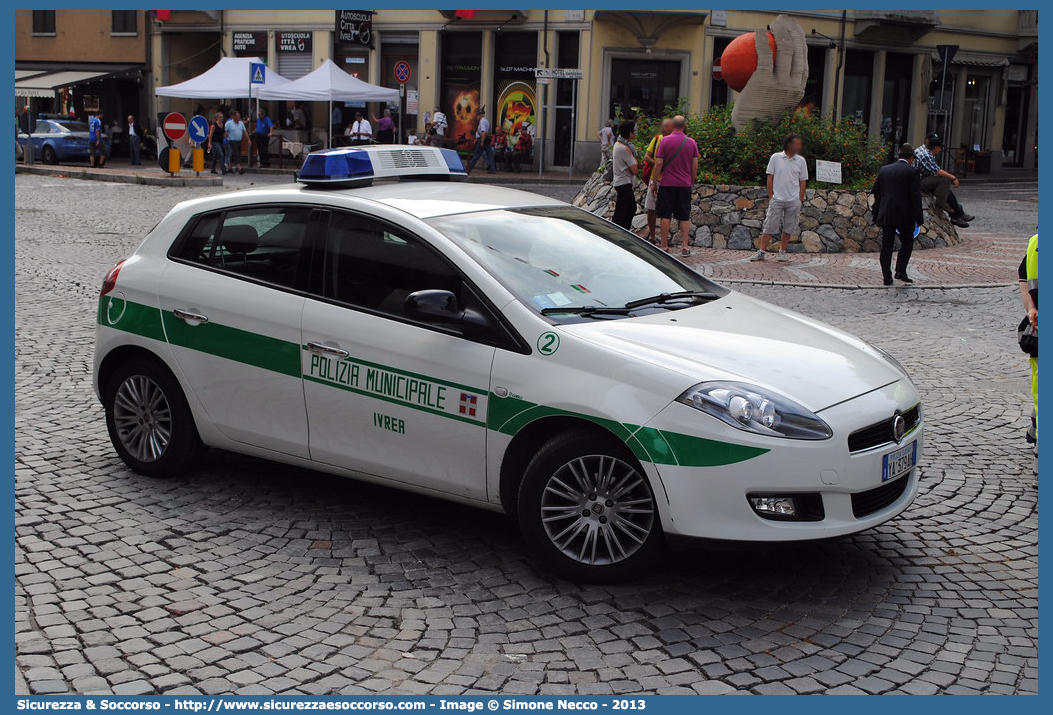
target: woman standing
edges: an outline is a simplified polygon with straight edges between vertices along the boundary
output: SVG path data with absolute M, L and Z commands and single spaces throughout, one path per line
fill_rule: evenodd
M 383 109 L 382 116 L 378 119 L 374 114 L 372 117 L 373 122 L 377 125 L 377 130 L 376 134 L 377 142 L 381 144 L 391 144 L 395 143 L 395 126 L 389 109 Z
M 617 195 L 616 203 L 612 222 L 630 231 L 637 207 L 633 186 L 634 180 L 639 170 L 636 147 L 632 143 L 635 133 L 635 123 L 629 120 L 621 122 L 618 128 L 618 138 L 613 147 L 613 185 Z
M 223 112 L 216 112 L 214 121 L 211 125 L 206 148 L 212 155 L 211 174 L 217 174 L 216 165 L 218 161 L 222 174 L 226 175 L 227 171 L 226 164 L 227 164 L 225 135 L 226 133 Z

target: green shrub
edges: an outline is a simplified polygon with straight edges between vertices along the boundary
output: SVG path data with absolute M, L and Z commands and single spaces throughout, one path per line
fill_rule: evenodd
M 789 111 L 777 120 L 757 120 L 739 133 L 731 125 L 731 106 L 715 106 L 703 115 L 686 112 L 686 101 L 682 100 L 677 107 L 668 107 L 665 115 L 683 114 L 687 120 L 686 133 L 697 142 L 700 154 L 698 181 L 704 183 L 751 185 L 764 185 L 768 159 L 772 154 L 781 150 L 784 137 L 792 132 L 801 135 L 804 147 L 803 153 L 808 162 L 812 188 L 833 188 L 862 189 L 869 188 L 885 158 L 885 149 L 869 140 L 865 126 L 848 119 L 835 122 L 817 115 L 797 110 Z M 816 159 L 842 162 L 842 184 L 836 185 L 814 181 Z M 659 124 L 660 118 L 642 117 L 638 119 L 636 141 L 642 157 Z

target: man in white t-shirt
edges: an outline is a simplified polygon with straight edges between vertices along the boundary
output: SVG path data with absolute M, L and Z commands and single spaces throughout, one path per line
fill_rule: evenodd
M 601 152 L 601 166 L 605 166 L 611 159 L 611 151 L 615 143 L 614 120 L 608 120 L 606 124 L 600 129 L 597 135 L 599 139 Z
M 805 196 L 809 176 L 806 159 L 801 155 L 802 141 L 799 135 L 791 134 L 784 139 L 784 150 L 771 156 L 766 169 L 769 203 L 762 230 L 760 249 L 750 260 L 763 261 L 773 234 L 781 231 L 781 243 L 777 260 L 783 262 L 788 259 L 786 251 L 791 237 L 798 232 L 801 209 Z

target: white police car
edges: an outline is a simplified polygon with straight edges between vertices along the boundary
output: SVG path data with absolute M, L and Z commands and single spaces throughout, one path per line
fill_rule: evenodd
M 391 146 L 322 151 L 307 157 L 297 185 L 240 192 L 180 203 L 104 281 L 98 308 L 94 380 L 116 451 L 135 472 L 164 477 L 188 468 L 206 445 L 368 480 L 515 514 L 537 558 L 572 579 L 613 580 L 638 574 L 674 536 L 746 541 L 805 540 L 849 534 L 875 526 L 902 512 L 915 497 L 923 428 L 918 392 L 897 362 L 862 341 L 810 319 L 722 288 L 637 237 L 583 210 L 526 192 L 455 182 L 464 172 L 456 153 L 432 148 Z

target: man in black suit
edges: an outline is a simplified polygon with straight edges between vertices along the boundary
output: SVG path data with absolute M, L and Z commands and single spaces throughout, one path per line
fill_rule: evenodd
M 893 277 L 891 262 L 897 230 L 900 238 L 901 246 L 897 259 L 895 278 L 909 284 L 913 282 L 907 275 L 907 266 L 914 246 L 914 228 L 924 223 L 921 194 L 920 174 L 914 165 L 915 158 L 913 147 L 905 143 L 900 146 L 897 161 L 880 169 L 872 189 L 874 198 L 873 213 L 875 223 L 883 229 L 880 263 L 885 286 L 892 285 Z
M 127 125 L 126 129 L 128 137 L 129 145 L 130 164 L 134 166 L 141 165 L 141 143 L 144 136 L 144 130 L 132 114 L 127 117 Z

